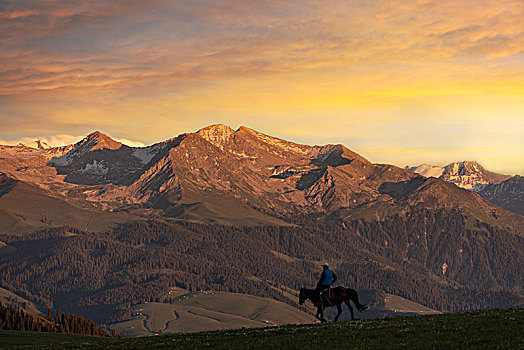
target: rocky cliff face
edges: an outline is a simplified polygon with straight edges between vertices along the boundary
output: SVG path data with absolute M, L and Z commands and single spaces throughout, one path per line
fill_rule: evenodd
M 458 162 L 452 163 L 446 166 L 440 178 L 446 181 L 453 183 L 462 188 L 474 190 L 488 184 L 497 184 L 511 177 L 509 176 L 488 171 L 475 161 L 464 161 L 462 162 Z

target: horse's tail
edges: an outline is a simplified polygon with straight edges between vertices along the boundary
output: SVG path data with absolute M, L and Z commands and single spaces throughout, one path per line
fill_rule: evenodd
M 356 307 L 359 312 L 363 312 L 369 307 L 365 304 L 361 304 L 358 299 L 358 294 L 356 290 L 348 288 L 345 289 L 348 291 L 350 300 L 354 303 Z

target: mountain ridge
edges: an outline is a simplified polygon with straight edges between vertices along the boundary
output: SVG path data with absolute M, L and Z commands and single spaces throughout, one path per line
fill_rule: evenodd
M 495 215 L 511 222 L 506 213 L 477 199 L 437 184 L 420 187 L 419 198 L 402 202 L 388 191 L 388 183 L 397 183 L 396 187 L 411 186 L 420 175 L 388 164 L 375 164 L 340 144 L 317 146 L 301 145 L 264 134 L 244 126 L 235 130 L 223 124 L 214 124 L 192 133 L 184 133 L 174 138 L 145 147 L 129 147 L 98 131 L 92 132 L 83 139 L 72 145 L 47 149 L 32 149 L 0 145 L 0 170 L 21 181 L 30 183 L 57 195 L 91 202 L 107 210 L 136 210 L 174 218 L 225 222 L 234 221 L 235 212 L 242 212 L 257 223 L 278 221 L 297 214 L 320 212 L 327 214 L 351 210 L 364 206 L 371 207 L 422 205 L 429 207 L 442 206 L 445 201 L 438 196 L 451 191 L 450 197 L 458 203 L 465 200 L 471 202 L 463 208 L 478 207 L 475 215 L 483 218 L 490 217 L 489 213 L 502 212 Z M 476 162 L 452 163 L 444 168 L 442 176 L 449 175 L 448 182 L 452 182 L 455 176 L 465 176 L 469 179 L 473 170 L 482 172 L 477 178 L 495 181 L 506 176 L 488 172 Z M 447 200 L 445 206 L 454 207 L 453 201 Z

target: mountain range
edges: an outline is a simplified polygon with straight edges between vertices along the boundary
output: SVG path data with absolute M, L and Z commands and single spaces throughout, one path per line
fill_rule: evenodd
M 223 125 L 212 125 L 193 133 L 189 133 L 146 147 L 129 147 L 99 132 L 94 132 L 75 144 L 62 147 L 38 148 L 19 146 L 0 146 L 0 170 L 9 178 L 42 190 L 41 195 L 63 200 L 84 207 L 97 207 L 105 211 L 118 211 L 142 217 L 163 216 L 202 221 L 245 224 L 253 223 L 285 224 L 287 217 L 309 213 L 326 213 L 344 218 L 375 210 L 378 215 L 398 211 L 400 203 L 430 207 L 454 206 L 462 201 L 464 207 L 482 208 L 486 217 L 501 209 L 482 201 L 472 193 L 448 187 L 442 182 L 424 178 L 412 173 L 431 174 L 465 188 L 479 188 L 480 184 L 498 184 L 510 177 L 487 171 L 475 162 L 453 163 L 443 168 L 420 166 L 410 171 L 386 164 L 373 164 L 342 145 L 306 146 L 274 138 L 245 127 L 235 130 Z M 13 215 L 4 213 L 13 222 L 19 221 Z M 510 218 L 502 210 L 500 216 Z
M 424 164 L 414 167 L 407 167 L 405 168 L 426 177 L 435 177 L 454 184 L 459 187 L 471 190 L 493 203 L 503 208 L 518 214 L 524 215 L 524 182 L 520 175 L 511 176 L 488 171 L 475 161 L 452 162 L 444 167 L 435 166 Z
M 441 312 L 524 305 L 524 217 L 518 214 L 522 207 L 522 178 L 490 173 L 474 162 L 457 163 L 440 170 L 427 166 L 424 175 L 388 164 L 375 164 L 342 145 L 308 146 L 282 140 L 245 127 L 235 130 L 223 125 L 214 125 L 146 147 L 130 147 L 96 131 L 75 144 L 59 147 L 0 146 L 0 287 L 45 307 L 66 309 L 106 324 L 129 320 L 132 306 L 148 301 L 172 302 L 169 291 L 176 287 L 191 291 L 208 289 L 270 297 L 298 307 L 290 291 L 315 282 L 321 261 L 329 259 L 343 283 L 358 289 L 376 290 L 407 298 Z M 455 181 L 477 192 L 465 189 L 447 181 Z

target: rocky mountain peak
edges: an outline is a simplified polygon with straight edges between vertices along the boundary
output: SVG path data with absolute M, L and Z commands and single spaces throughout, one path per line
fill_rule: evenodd
M 92 151 L 109 150 L 117 150 L 123 147 L 121 142 L 116 141 L 99 131 L 95 131 L 86 136 L 85 138 L 73 145 L 66 148 L 68 152 L 60 156 L 53 157 L 50 161 L 50 165 L 57 166 L 67 166 L 72 164 L 75 159 L 78 159 L 84 155 Z
M 197 131 L 197 134 L 206 140 L 218 147 L 223 147 L 224 144 L 228 143 L 235 133 L 235 131 L 228 126 L 221 124 L 216 124 L 204 128 Z
M 103 149 L 109 149 L 114 150 L 119 149 L 122 145 L 122 143 L 114 140 L 108 136 L 104 134 L 99 131 L 96 131 L 91 133 L 82 140 L 78 142 L 75 146 L 81 147 L 87 151 Z
M 495 173 L 488 171 L 477 162 L 475 161 L 463 161 L 461 162 L 455 162 L 448 165 L 444 168 L 441 178 L 449 182 L 455 183 L 458 186 L 463 188 L 475 190 L 475 189 L 487 184 L 497 184 L 509 178 L 510 176 Z
M 462 161 L 460 162 L 456 162 L 448 164 L 444 169 L 443 174 L 463 175 L 470 175 L 474 173 L 484 172 L 485 170 L 478 162 L 474 161 Z
M 476 191 L 488 184 L 497 184 L 510 178 L 510 176 L 496 173 L 488 171 L 476 161 L 462 161 L 451 163 L 443 167 L 422 164 L 416 167 L 406 167 L 407 169 L 426 177 L 434 177 L 439 178 L 463 188 Z

